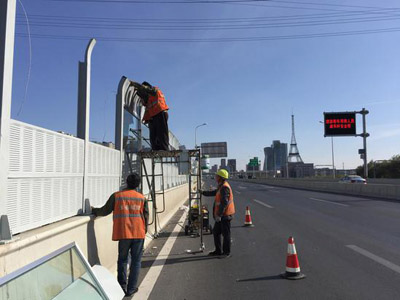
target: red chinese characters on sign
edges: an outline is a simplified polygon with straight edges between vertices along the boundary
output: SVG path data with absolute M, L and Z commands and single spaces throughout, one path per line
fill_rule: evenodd
M 328 112 L 330 113 L 324 112 L 324 136 L 356 136 L 356 112 Z
M 353 118 L 349 118 L 345 119 L 328 119 L 326 120 L 326 124 L 330 126 L 328 127 L 331 129 L 343 129 L 352 128 L 352 124 L 353 126 L 355 123 L 355 119 Z

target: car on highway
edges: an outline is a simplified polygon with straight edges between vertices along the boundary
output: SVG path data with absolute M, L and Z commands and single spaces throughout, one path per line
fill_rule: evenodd
M 350 183 L 361 184 L 365 184 L 367 183 L 366 179 L 362 178 L 361 176 L 355 175 L 347 175 L 340 179 L 339 183 Z

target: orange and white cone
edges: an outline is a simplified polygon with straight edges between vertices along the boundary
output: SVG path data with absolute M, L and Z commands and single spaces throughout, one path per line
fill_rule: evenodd
M 293 237 L 289 237 L 288 242 L 288 246 L 286 264 L 286 272 L 280 275 L 285 278 L 293 280 L 306 278 L 306 276 L 300 272 L 300 268 L 296 250 L 295 246 L 294 239 Z
M 246 227 L 254 227 L 254 225 L 252 223 L 250 212 L 250 210 L 248 206 L 246 207 L 245 220 L 245 221 L 243 226 Z

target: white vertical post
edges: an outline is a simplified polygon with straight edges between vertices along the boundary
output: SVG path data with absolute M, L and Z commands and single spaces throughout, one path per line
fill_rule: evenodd
M 120 174 L 119 184 L 122 189 L 122 175 L 124 171 L 123 169 L 124 155 L 123 126 L 124 128 L 124 109 L 126 92 L 129 87 L 130 83 L 129 79 L 124 76 L 120 80 L 119 84 L 116 99 L 116 114 L 115 123 L 115 148 L 120 151 L 119 176 Z
M 79 62 L 79 77 L 78 100 L 78 124 L 77 133 L 78 137 L 84 139 L 84 163 L 83 186 L 83 204 L 82 208 L 84 213 L 87 213 L 90 207 L 89 203 L 86 203 L 88 198 L 88 173 L 89 151 L 89 142 L 90 108 L 90 94 L 91 72 L 91 55 L 94 47 L 96 43 L 96 39 L 91 39 L 87 46 L 85 58 L 85 62 Z
M 14 44 L 15 26 L 16 0 L 0 0 L 0 167 L 0 214 L 1 218 L 0 229 L 0 239 L 11 239 L 11 234 L 6 213 L 7 185 L 9 165 L 9 132 L 11 113 L 13 65 Z

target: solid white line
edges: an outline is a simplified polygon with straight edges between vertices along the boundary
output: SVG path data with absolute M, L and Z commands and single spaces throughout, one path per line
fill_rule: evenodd
M 256 199 L 254 199 L 254 201 L 264 206 L 269 208 L 273 208 L 273 207 L 267 204 Z
M 337 205 L 342 206 L 348 207 L 348 205 L 334 202 L 320 199 L 314 198 L 310 198 L 308 199 L 313 200 L 323 202 Z
M 238 191 L 234 191 L 236 192 L 235 193 L 240 194 L 242 193 Z
M 394 271 L 398 273 L 400 273 L 400 266 L 397 265 L 385 259 L 375 255 L 376 254 L 370 253 L 370 252 L 359 247 L 354 245 L 347 245 L 345 246 L 371 259 L 378 263 L 379 263 Z
M 173 230 L 170 236 L 161 250 L 156 259 L 143 280 L 139 288 L 139 291 L 135 294 L 135 298 L 142 299 L 147 299 L 152 291 L 161 272 L 170 253 L 176 240 L 178 235 L 182 228 L 182 224 L 185 220 L 187 214 L 184 213 Z
M 247 187 L 241 186 L 240 186 L 237 188 L 243 189 L 247 189 Z

